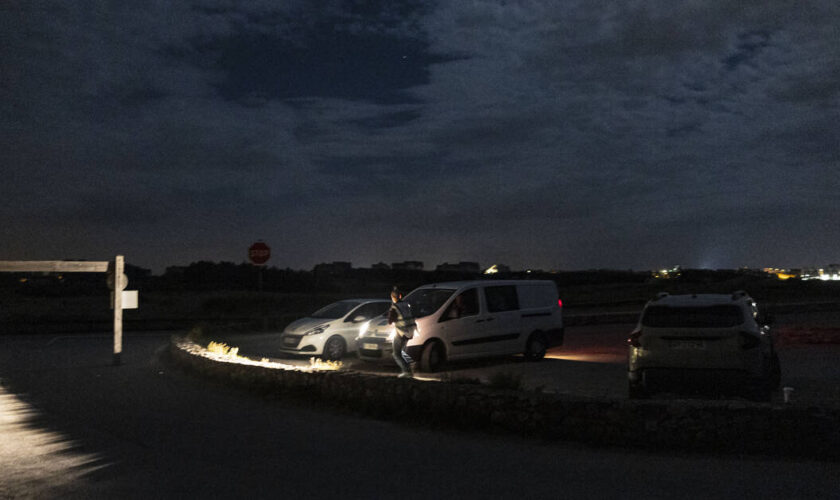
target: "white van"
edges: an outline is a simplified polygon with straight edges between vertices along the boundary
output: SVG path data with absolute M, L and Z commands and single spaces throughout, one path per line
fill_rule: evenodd
M 424 371 L 435 371 L 447 360 L 452 360 L 524 353 L 527 358 L 537 360 L 543 358 L 548 347 L 563 344 L 562 305 L 554 282 L 546 280 L 497 280 L 453 282 L 425 285 L 414 290 L 402 300 L 410 305 L 417 324 L 415 335 L 407 342 L 406 351 Z M 395 334 L 393 325 L 387 325 L 387 317 L 374 319 L 362 326 L 357 343 L 358 356 L 364 360 L 389 360 L 392 356 L 391 340 Z

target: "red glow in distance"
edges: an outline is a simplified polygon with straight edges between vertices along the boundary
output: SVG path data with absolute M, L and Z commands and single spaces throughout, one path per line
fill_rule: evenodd
M 560 299 L 558 299 L 558 307 L 562 308 L 563 304 L 562 305 L 562 300 Z

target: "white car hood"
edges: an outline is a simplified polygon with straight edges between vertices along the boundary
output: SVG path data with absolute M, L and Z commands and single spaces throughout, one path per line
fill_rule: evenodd
M 367 331 L 368 335 L 373 335 L 386 336 L 390 334 L 393 329 L 393 326 L 388 324 L 388 320 L 387 315 L 385 316 L 377 317 L 370 321 Z
M 331 320 L 325 320 L 322 318 L 317 318 L 305 317 L 295 321 L 286 326 L 283 333 L 296 334 L 302 334 L 320 325 L 328 325 Z

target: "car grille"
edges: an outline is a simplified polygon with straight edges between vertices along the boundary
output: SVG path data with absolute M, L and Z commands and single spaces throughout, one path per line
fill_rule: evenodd
M 299 344 L 303 336 L 301 335 L 291 335 L 287 334 L 283 336 L 281 341 L 283 347 L 290 348 L 296 348 Z

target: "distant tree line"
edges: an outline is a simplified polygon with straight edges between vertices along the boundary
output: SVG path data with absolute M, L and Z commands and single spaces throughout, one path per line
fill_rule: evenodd
M 327 270 L 296 270 L 271 267 L 260 267 L 243 263 L 199 261 L 185 266 L 171 266 L 160 275 L 153 275 L 150 270 L 127 264 L 125 272 L 128 278 L 128 288 L 149 292 L 210 291 L 255 291 L 261 288 L 265 292 L 306 293 L 333 293 L 338 294 L 363 293 L 373 296 L 387 296 L 392 286 L 396 285 L 406 291 L 427 283 L 481 279 L 546 279 L 555 281 L 561 290 L 596 288 L 610 285 L 639 287 L 646 295 L 662 291 L 674 293 L 727 293 L 742 288 L 757 298 L 776 295 L 781 290 L 819 291 L 828 286 L 835 291 L 833 284 L 810 282 L 783 282 L 765 273 L 745 270 L 707 270 L 683 269 L 679 277 L 668 279 L 656 279 L 647 271 L 597 269 L 593 270 L 552 272 L 532 271 L 516 271 L 487 275 L 471 272 L 435 270 L 372 268 L 344 268 Z M 46 296 L 78 295 L 107 293 L 105 275 L 100 273 L 0 273 L 0 288 L 23 294 Z

